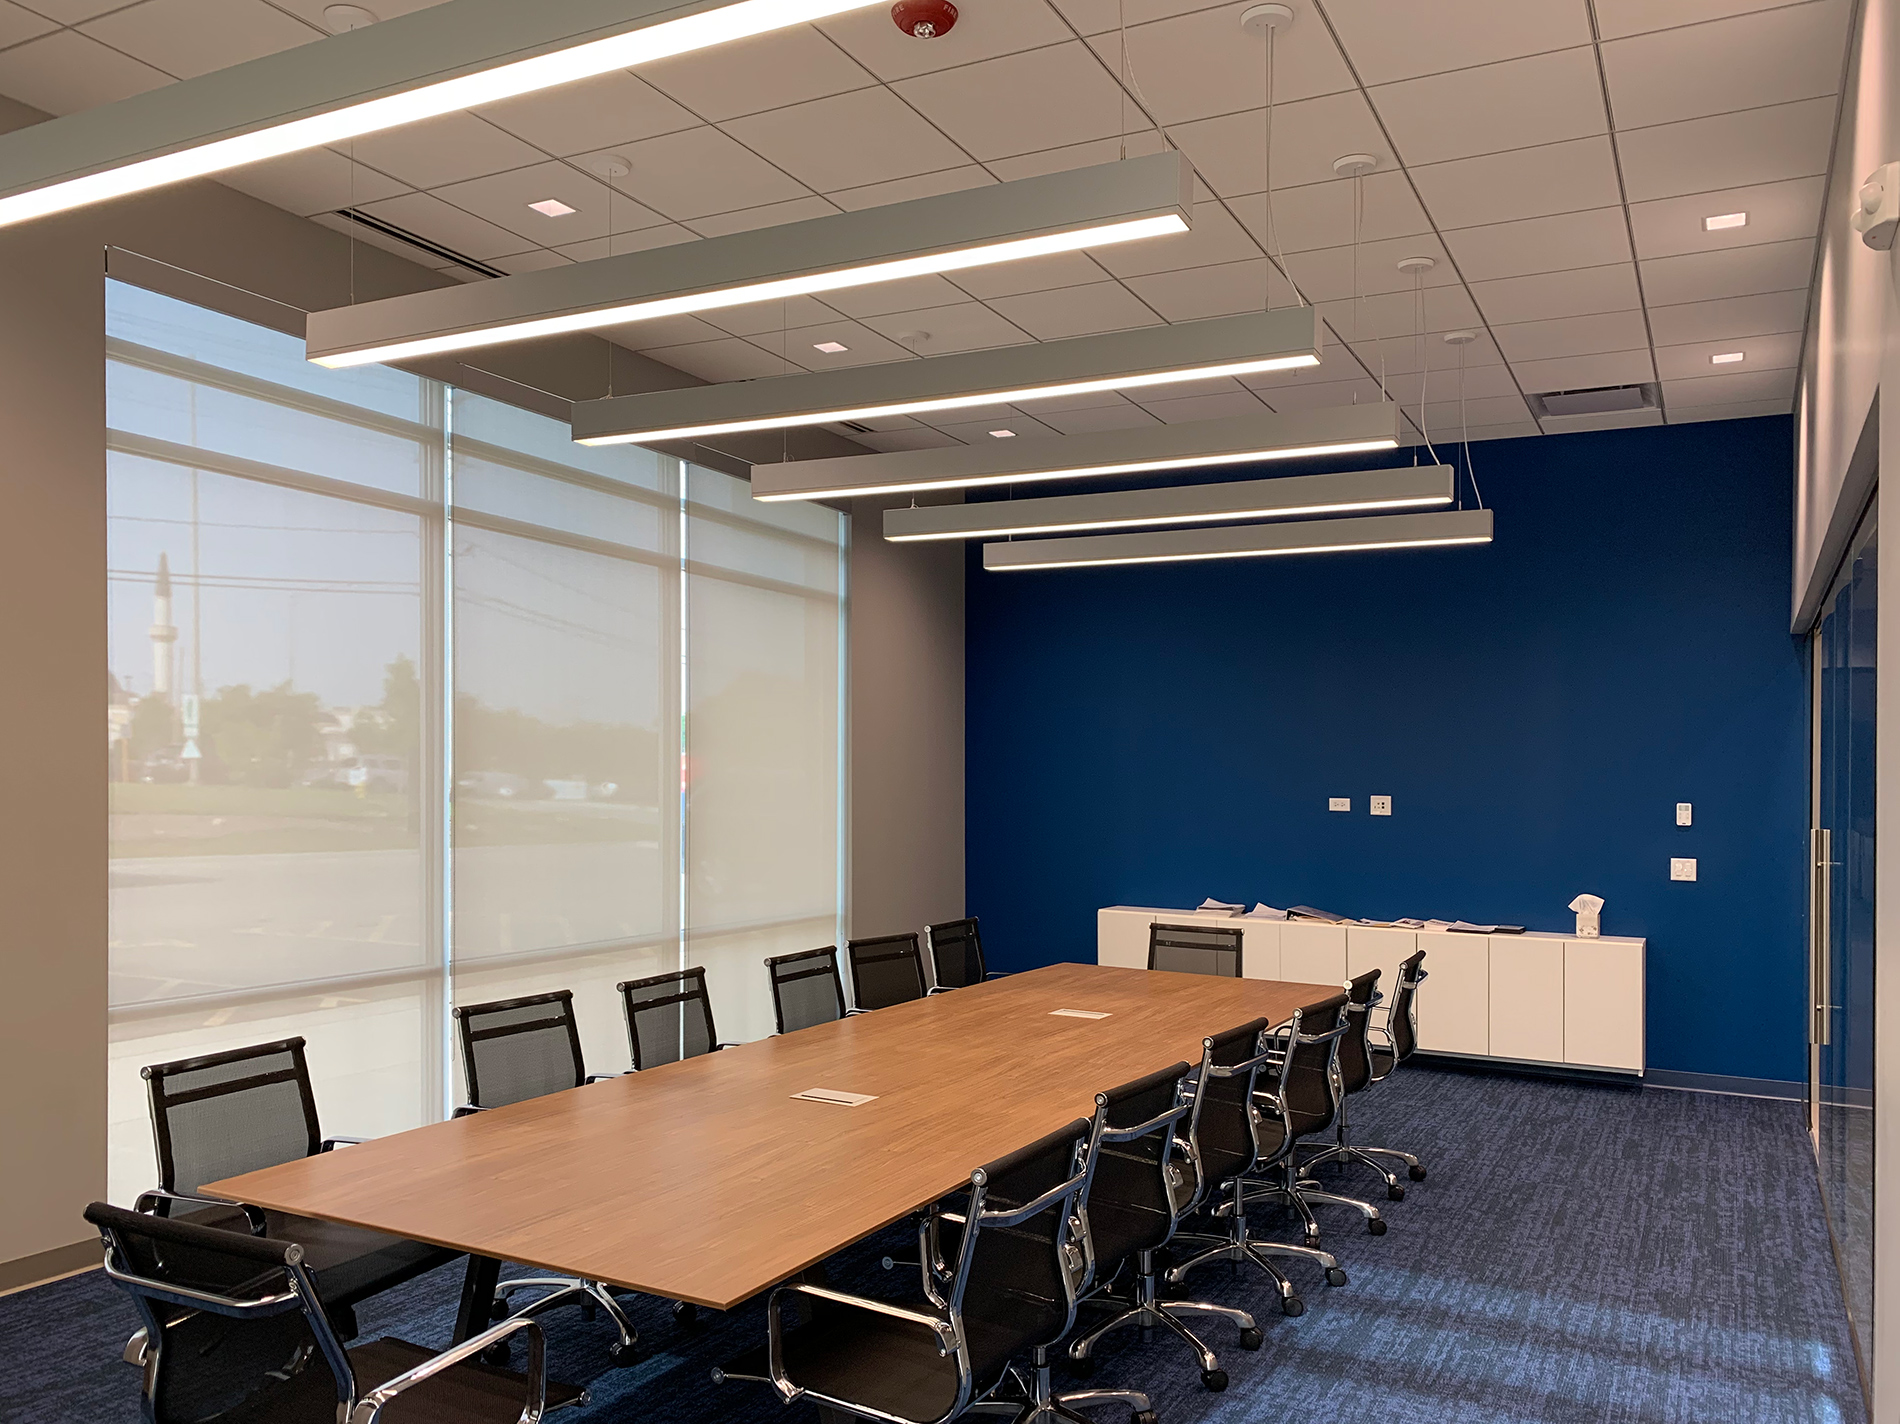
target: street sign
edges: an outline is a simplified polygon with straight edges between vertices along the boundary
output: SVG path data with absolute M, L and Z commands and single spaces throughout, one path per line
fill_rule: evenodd
M 187 739 L 179 756 L 183 760 L 191 761 L 201 759 L 202 755 L 195 739 Z
M 200 707 L 200 700 L 197 694 L 187 693 L 180 696 L 180 710 L 184 736 L 188 742 L 194 741 L 199 731 Z

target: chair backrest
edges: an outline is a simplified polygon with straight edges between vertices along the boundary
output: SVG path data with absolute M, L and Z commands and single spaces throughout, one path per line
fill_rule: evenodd
M 1254 1167 L 1258 1149 L 1254 1128 L 1253 1095 L 1259 1070 L 1266 1058 L 1262 1038 L 1268 1022 L 1262 1017 L 1204 1039 L 1202 1063 L 1190 1111 L 1188 1138 L 1203 1198 Z
M 303 1265 L 303 1248 L 297 1244 L 211 1228 L 94 1203 L 84 1213 L 104 1241 L 106 1274 L 131 1297 L 147 1331 L 146 1418 L 153 1424 L 193 1424 L 208 1419 L 307 1417 L 306 1410 L 288 1407 L 293 1397 L 305 1402 L 317 1384 L 307 1373 L 320 1370 L 345 1409 L 354 1402 L 355 1383 L 347 1355 L 325 1315 L 316 1287 Z
M 917 933 L 910 933 L 850 940 L 847 944 L 856 1007 L 862 1010 L 873 1010 L 923 998 L 927 991 Z
M 622 997 L 633 1068 L 637 1071 L 712 1052 L 717 1042 L 704 967 L 693 967 L 620 983 L 616 986 Z
M 1296 1010 L 1287 1026 L 1271 1035 L 1283 1051 L 1278 1076 L 1277 1095 L 1286 1108 L 1287 1140 L 1325 1130 L 1335 1121 L 1340 1095 L 1335 1089 L 1338 1045 L 1347 1032 L 1346 1013 L 1349 998 L 1344 992 Z
M 1125 1259 L 1163 1245 L 1172 1237 L 1176 1223 L 1192 1202 L 1196 1187 L 1174 1158 L 1175 1128 L 1191 1111 L 1184 1087 L 1191 1068 L 1185 1061 L 1097 1095 L 1089 1145 L 1090 1182 L 1082 1204 L 1098 1278 L 1107 1276 Z
M 1395 1062 L 1402 1062 L 1414 1052 L 1417 1046 L 1416 1029 L 1416 996 L 1418 984 L 1428 975 L 1422 967 L 1426 952 L 1420 949 L 1400 964 L 1397 983 L 1389 1008 L 1388 1029 L 1393 1047 Z
M 1349 1094 L 1360 1092 L 1371 1082 L 1372 1072 L 1368 1043 L 1371 1012 L 1381 971 L 1375 968 L 1347 981 L 1345 987 L 1347 1003 L 1345 1014 L 1346 1032 L 1338 1042 L 1338 1064 L 1342 1090 Z
M 778 1032 L 785 1033 L 841 1019 L 846 1011 L 835 946 L 765 959 L 771 986 Z
M 189 1195 L 208 1183 L 318 1153 L 322 1139 L 304 1052 L 305 1041 L 300 1037 L 147 1067 L 140 1071 L 147 1084 L 161 1189 Z
M 1240 978 L 1243 930 L 1237 927 L 1202 925 L 1155 925 L 1151 926 L 1148 969 Z
M 984 982 L 987 971 L 980 938 L 978 920 L 972 917 L 927 926 L 925 930 L 936 988 L 966 987 Z
M 544 994 L 455 1008 L 470 1103 L 479 1108 L 495 1108 L 583 1085 L 586 1076 L 571 991 L 562 990 Z

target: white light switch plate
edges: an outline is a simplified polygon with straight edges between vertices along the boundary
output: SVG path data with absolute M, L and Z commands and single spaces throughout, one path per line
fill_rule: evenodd
M 1392 816 L 1392 797 L 1381 795 L 1374 795 L 1369 798 L 1369 806 L 1370 814 L 1374 816 Z
M 1670 862 L 1670 880 L 1692 882 L 1697 881 L 1697 861 L 1693 858 L 1672 858 Z
M 1680 827 L 1688 827 L 1693 825 L 1693 812 L 1692 803 L 1677 803 L 1675 824 Z
M 1351 808 L 1350 797 L 1334 797 L 1329 799 L 1329 811 L 1338 812 L 1349 812 Z

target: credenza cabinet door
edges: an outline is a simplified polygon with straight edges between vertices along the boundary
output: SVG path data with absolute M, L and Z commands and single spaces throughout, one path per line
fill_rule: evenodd
M 1422 967 L 1427 976 L 1417 991 L 1418 1044 L 1421 1049 L 1454 1054 L 1484 1055 L 1490 1053 L 1490 950 L 1485 936 L 1446 933 L 1421 935 L 1418 940 L 1426 952 Z
M 1640 1071 L 1644 1068 L 1644 953 L 1640 941 L 1571 939 L 1564 944 L 1564 1061 L 1580 1066 Z
M 1300 982 L 1338 987 L 1347 979 L 1347 930 L 1342 926 L 1302 921 L 1289 921 L 1280 926 L 1281 978 L 1288 982 Z
M 1386 928 L 1348 926 L 1347 931 L 1347 978 L 1355 978 L 1373 969 L 1379 969 L 1378 991 L 1390 1002 L 1396 985 L 1399 963 L 1416 950 L 1419 938 L 1415 931 Z
M 1278 980 L 1283 979 L 1281 941 L 1282 922 L 1238 917 L 1235 921 L 1243 930 L 1242 977 L 1261 980 Z
M 1516 935 L 1489 937 L 1489 1055 L 1538 1062 L 1564 1062 L 1564 940 Z
M 1152 910 L 1129 907 L 1110 907 L 1098 910 L 1098 964 L 1116 967 L 1145 969 L 1147 965 L 1150 930 L 1155 914 Z

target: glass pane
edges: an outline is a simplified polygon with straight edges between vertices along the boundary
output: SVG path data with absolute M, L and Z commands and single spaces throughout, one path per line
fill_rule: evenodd
M 772 1033 L 774 1024 L 763 958 L 835 942 L 839 933 L 839 689 L 844 533 L 840 515 L 816 505 L 756 505 L 744 481 L 688 466 L 687 682 L 689 694 L 686 734 L 688 955 L 707 969 L 719 1032 L 730 1041 Z

